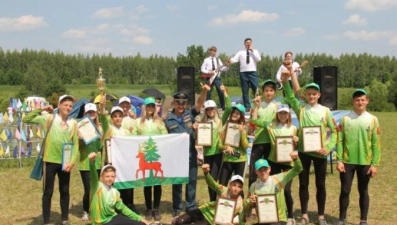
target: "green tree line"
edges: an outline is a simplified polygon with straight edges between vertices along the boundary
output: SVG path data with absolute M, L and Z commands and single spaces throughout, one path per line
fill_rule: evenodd
M 26 87 L 23 91 L 29 94 L 39 94 L 47 97 L 62 89 L 62 84 L 94 84 L 98 73 L 98 68 L 102 67 L 104 76 L 110 84 L 168 84 L 172 86 L 176 86 L 176 75 L 178 66 L 194 66 L 196 70 L 196 78 L 199 82 L 200 66 L 207 55 L 207 49 L 200 45 L 187 46 L 186 53 L 178 53 L 176 58 L 167 56 L 153 55 L 146 57 L 140 55 L 116 57 L 110 54 L 102 55 L 66 54 L 60 51 L 54 52 L 24 49 L 20 51 L 4 50 L 0 47 L 0 85 L 22 85 Z M 338 87 L 348 87 L 355 88 L 370 87 L 383 88 L 376 93 L 383 94 L 382 99 L 397 106 L 397 60 L 395 56 L 375 56 L 367 53 L 359 54 L 343 54 L 338 57 L 323 53 L 294 53 L 294 61 L 301 63 L 305 60 L 309 60 L 309 65 L 303 68 L 303 72 L 299 79 L 302 85 L 312 80 L 313 66 L 332 65 L 338 67 Z M 270 56 L 262 54 L 262 59 L 258 64 L 258 73 L 260 80 L 274 79 L 284 56 Z M 223 77 L 223 83 L 228 86 L 239 86 L 239 65 L 234 63 Z M 219 57 L 225 63 L 231 55 L 220 53 Z M 198 86 L 196 81 L 196 91 Z

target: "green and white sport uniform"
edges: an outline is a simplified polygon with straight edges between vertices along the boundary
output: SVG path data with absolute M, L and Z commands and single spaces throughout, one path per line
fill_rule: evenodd
M 358 115 L 353 111 L 343 117 L 339 126 L 339 140 L 337 148 L 337 160 L 347 164 L 379 166 L 381 156 L 380 143 L 380 128 L 378 118 L 368 112 Z
M 118 190 L 111 186 L 110 187 L 104 184 L 98 180 L 98 176 L 96 168 L 94 164 L 90 164 L 90 200 L 91 198 L 90 207 L 90 214 L 92 225 L 101 225 L 109 222 L 112 218 L 117 215 L 116 209 L 120 212 L 125 216 L 133 220 L 137 221 L 141 221 L 142 217 L 138 215 L 133 212 L 126 206 L 123 203 Z
M 229 191 L 228 193 L 228 188 L 225 186 L 221 185 L 215 181 L 209 173 L 208 173 L 204 175 L 207 185 L 217 193 L 218 197 L 229 198 L 230 198 Z M 215 213 L 216 205 L 216 201 L 211 202 L 205 203 L 199 206 L 199 209 L 209 224 L 213 224 Z M 240 225 L 244 224 L 243 219 L 243 212 L 244 214 L 243 205 L 243 200 L 241 196 L 237 196 L 239 197 L 235 199 L 237 202 L 236 207 L 234 211 L 234 216 L 239 216 L 239 223 Z
M 67 130 L 62 129 L 61 124 L 62 118 L 57 114 L 55 114 L 55 117 L 49 133 L 48 133 L 44 144 L 45 146 L 45 153 L 44 151 L 43 161 L 51 163 L 62 164 L 62 149 L 63 143 L 72 142 L 73 144 L 71 164 L 72 162 L 74 165 L 79 157 L 79 149 L 77 131 L 77 122 L 73 119 L 69 119 L 66 121 L 67 125 Z M 42 129 L 47 133 L 52 119 L 54 114 L 47 114 L 41 115 L 42 109 L 36 109 L 29 113 L 22 119 L 23 123 L 37 124 L 41 125 Z
M 339 198 L 340 207 L 339 210 L 340 213 L 339 218 L 341 221 L 346 220 L 347 212 L 349 205 L 349 197 L 353 179 L 356 173 L 358 190 L 360 201 L 360 221 L 366 221 L 369 209 L 370 198 L 368 192 L 368 187 L 372 174 L 367 174 L 371 167 L 371 166 L 378 167 L 381 158 L 380 141 L 380 126 L 377 118 L 366 111 L 359 115 L 353 111 L 342 118 L 339 127 L 339 141 L 337 149 L 337 153 L 338 167 L 340 162 L 344 164 L 344 172 L 340 173 L 341 190 Z
M 291 87 L 288 82 L 287 83 L 283 83 L 283 87 L 286 93 L 285 102 L 291 105 L 292 108 L 296 114 L 299 121 L 299 134 L 298 151 L 303 152 L 303 148 L 302 127 L 311 126 L 321 126 L 321 132 L 322 142 L 325 149 L 329 153 L 335 147 L 337 139 L 337 130 L 336 123 L 333 117 L 332 113 L 329 108 L 318 104 L 311 106 L 309 104 L 305 104 L 301 105 L 299 101 L 294 95 Z M 315 152 L 308 153 L 304 153 L 314 157 L 323 158 L 327 158 L 327 156 L 320 155 Z M 329 141 L 327 144 L 327 127 L 331 132 Z
M 133 128 L 134 128 L 136 121 L 136 120 L 128 116 L 124 117 L 122 121 L 121 126 L 122 127 L 125 129 L 126 129 L 131 133 L 133 132 Z
M 142 126 L 141 121 L 141 119 L 139 118 L 136 120 L 135 121 L 133 127 L 132 135 L 152 135 L 167 134 L 168 132 L 163 122 L 159 123 L 155 123 L 152 118 L 148 119 L 147 118 Z
M 287 217 L 286 213 L 287 211 L 284 194 L 284 189 L 285 185 L 289 182 L 303 170 L 302 165 L 300 159 L 294 160 L 294 167 L 287 172 L 276 174 L 268 177 L 268 179 L 264 182 L 260 181 L 259 179 L 252 184 L 249 189 L 250 195 L 255 195 L 274 194 L 276 195 L 276 199 L 278 212 L 279 222 L 287 222 Z M 246 199 L 247 213 L 251 211 L 252 206 L 250 198 Z
M 277 163 L 277 159 L 276 138 L 282 136 L 295 136 L 297 133 L 297 128 L 293 125 L 292 124 L 288 127 L 287 125 L 283 125 L 279 123 L 273 122 L 267 127 L 270 139 L 271 146 L 271 150 L 269 155 L 268 160 L 274 163 Z M 291 166 L 294 164 L 292 163 L 279 163 L 281 164 Z

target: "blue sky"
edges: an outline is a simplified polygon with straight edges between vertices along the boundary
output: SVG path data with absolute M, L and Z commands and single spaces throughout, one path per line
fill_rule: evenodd
M 397 55 L 397 0 L 332 0 L 327 1 L 311 0 L 298 1 L 290 0 L 207 1 L 171 0 L 163 1 L 79 0 L 60 1 L 52 0 L 38 0 L 34 1 L 18 0 L 7 1 L 1 0 L 0 15 L 0 46 L 4 49 L 19 50 L 24 48 L 53 51 L 59 50 L 69 54 L 80 53 L 111 53 L 116 56 L 135 55 L 139 52 L 145 56 L 155 54 L 175 56 L 179 53 L 185 53 L 186 47 L 193 44 L 207 47 L 214 45 L 222 52 L 232 55 L 243 48 L 243 40 L 247 37 L 252 37 L 254 46 L 262 53 L 273 56 L 281 55 L 286 51 L 310 53 L 325 53 L 338 56 L 342 53 L 360 53 L 367 52 L 374 55 Z

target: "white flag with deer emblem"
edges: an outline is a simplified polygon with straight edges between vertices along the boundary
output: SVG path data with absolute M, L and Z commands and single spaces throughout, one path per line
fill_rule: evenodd
M 114 136 L 111 140 L 111 152 L 112 164 L 116 169 L 116 180 L 114 184 L 115 188 L 119 189 L 123 189 L 166 184 L 179 184 L 188 183 L 189 159 L 189 135 L 185 133 L 180 134 L 173 134 L 149 136 Z

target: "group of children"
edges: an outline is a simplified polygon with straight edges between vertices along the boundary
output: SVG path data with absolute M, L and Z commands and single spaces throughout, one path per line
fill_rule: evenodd
M 294 95 L 301 88 L 293 71 L 283 71 L 282 76 L 283 87 L 286 95 L 282 103 L 275 102 L 276 82 L 267 79 L 262 85 L 263 99 L 258 95 L 254 100 L 249 123 L 256 126 L 254 141 L 250 159 L 247 155 L 248 142 L 245 116 L 246 108 L 241 104 L 232 105 L 225 86 L 220 87 L 225 96 L 226 108 L 221 118 L 218 114 L 216 103 L 212 100 L 204 101 L 209 85 L 202 85 L 203 92 L 196 107 L 186 111 L 187 93 L 180 92 L 174 95 L 174 109 L 165 119 L 158 116 L 155 98 L 148 97 L 144 101 L 140 118 L 136 118 L 131 111 L 131 103 L 128 97 L 120 98 L 119 104 L 111 109 L 108 116 L 105 109 L 106 95 L 101 98 L 98 111 L 97 105 L 91 103 L 85 104 L 85 112 L 94 122 L 101 134 L 102 138 L 86 145 L 80 138 L 75 120 L 68 118 L 74 99 L 69 95 L 60 96 L 57 113 L 51 113 L 55 110 L 50 106 L 35 110 L 24 117 L 23 122 L 40 124 L 48 131 L 44 151 L 44 191 L 42 201 L 44 224 L 50 224 L 50 210 L 55 176 L 58 175 L 61 198 L 62 224 L 69 224 L 68 217 L 70 171 L 79 160 L 79 168 L 84 187 L 83 204 L 83 222 L 91 220 L 92 224 L 148 224 L 151 219 L 160 221 L 161 215 L 159 209 L 162 191 L 161 185 L 144 188 L 145 203 L 147 210 L 144 217 L 139 216 L 134 204 L 133 189 L 116 190 L 112 187 L 116 174 L 116 168 L 109 164 L 105 154 L 101 154 L 104 139 L 109 139 L 113 136 L 138 135 L 158 135 L 188 130 L 191 137 L 191 155 L 197 154 L 194 148 L 196 123 L 194 118 L 203 106 L 204 112 L 199 122 L 212 122 L 212 145 L 204 147 L 204 163 L 202 167 L 205 179 L 208 185 L 210 202 L 196 208 L 194 199 L 189 205 L 186 214 L 179 215 L 180 211 L 175 212 L 173 224 L 213 224 L 216 202 L 219 197 L 230 198 L 237 201 L 234 215 L 239 217 L 236 223 L 245 224 L 247 214 L 256 215 L 257 196 L 264 194 L 275 194 L 279 221 L 271 224 L 296 224 L 293 213 L 293 199 L 291 193 L 292 178 L 299 175 L 299 195 L 301 206 L 301 217 L 298 224 L 308 224 L 309 177 L 312 162 L 314 167 L 319 225 L 327 225 L 324 217 L 326 198 L 325 180 L 328 154 L 337 146 L 337 168 L 340 173 L 341 186 L 340 203 L 340 219 L 338 225 L 346 224 L 346 215 L 353 176 L 357 173 L 359 187 L 361 218 L 360 225 L 366 225 L 369 204 L 368 185 L 370 178 L 376 175 L 380 157 L 380 130 L 377 118 L 365 111 L 369 101 L 366 91 L 362 89 L 356 90 L 352 96 L 353 111 L 342 119 L 339 126 L 339 132 L 330 110 L 318 103 L 320 88 L 317 84 L 311 83 L 305 86 L 306 103 L 302 104 Z M 316 152 L 304 152 L 302 127 L 320 126 L 322 147 Z M 277 137 L 291 137 L 295 151 L 290 152 L 291 162 L 281 162 L 277 160 Z M 238 124 L 237 128 L 240 133 L 239 147 L 233 147 L 225 143 L 228 122 Z M 62 168 L 62 143 L 74 143 L 71 163 Z M 248 191 L 245 201 L 243 191 L 246 160 L 250 160 Z M 290 105 L 299 119 L 299 129 L 292 124 Z M 194 182 L 187 188 L 187 197 L 196 191 Z M 192 162 L 188 169 L 194 171 L 193 167 L 198 165 Z M 189 172 L 189 182 L 196 174 Z M 294 91 L 287 80 L 291 77 Z M 180 204 L 177 202 L 173 208 L 177 210 Z M 327 140 L 327 129 L 330 135 Z M 50 112 L 43 115 L 42 111 Z

